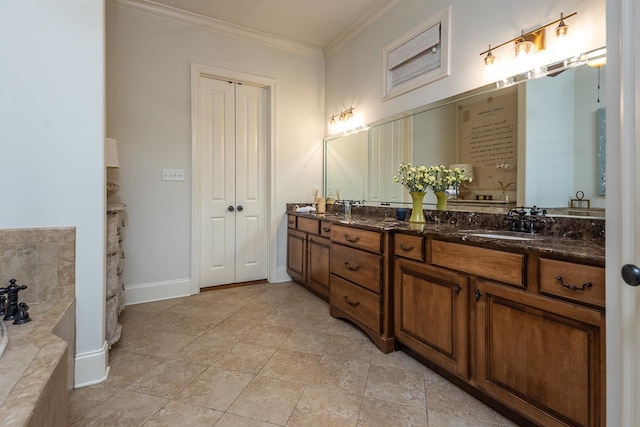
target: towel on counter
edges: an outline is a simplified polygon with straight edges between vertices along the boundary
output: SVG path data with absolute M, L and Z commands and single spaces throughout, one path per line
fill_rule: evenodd
M 308 206 L 300 207 L 296 206 L 296 212 L 299 213 L 307 213 L 316 212 L 316 208 L 312 206 Z

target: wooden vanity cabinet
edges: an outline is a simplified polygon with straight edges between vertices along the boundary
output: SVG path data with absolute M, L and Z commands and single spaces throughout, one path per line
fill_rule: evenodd
M 395 292 L 394 321 L 395 336 L 398 341 L 447 370 L 465 379 L 469 379 L 469 362 L 468 303 L 469 281 L 467 275 L 408 260 L 397 258 L 395 262 L 394 288 Z
M 329 256 L 330 240 L 327 236 L 330 232 L 331 225 L 329 221 L 314 218 L 298 217 L 288 214 L 287 253 L 287 273 L 292 277 L 294 281 L 304 286 L 327 301 L 329 297 Z
M 415 253 L 406 237 L 394 239 L 403 243 L 403 250 L 397 242 L 394 246 L 394 329 L 396 340 L 446 371 L 464 380 L 483 395 L 509 408 L 537 425 L 552 426 L 605 426 L 605 354 L 604 269 L 568 260 L 549 259 L 534 252 L 491 249 L 464 243 L 444 241 L 428 236 L 409 236 L 415 239 L 425 239 L 425 254 Z
M 358 326 L 366 333 L 380 350 L 386 353 L 394 350 L 394 341 L 390 315 L 389 274 L 389 233 L 360 229 L 343 225 L 333 224 L 331 231 L 330 262 L 330 314 L 334 317 L 346 319 Z
M 551 426 L 603 426 L 605 422 L 604 415 L 604 317 L 599 311 L 509 288 L 500 284 L 478 279 L 475 286 L 479 294 L 476 310 L 477 345 L 476 358 L 476 387 L 532 420 L 538 425 Z

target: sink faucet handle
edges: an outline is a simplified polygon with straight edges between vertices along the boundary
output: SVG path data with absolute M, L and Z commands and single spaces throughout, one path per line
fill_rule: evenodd
M 542 216 L 546 215 L 546 210 L 544 209 L 538 208 L 538 207 L 534 205 L 531 209 L 530 211 L 530 215 L 533 216 Z

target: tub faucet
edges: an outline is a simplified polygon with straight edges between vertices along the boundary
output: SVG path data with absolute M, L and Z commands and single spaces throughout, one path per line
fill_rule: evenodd
M 17 313 L 19 309 L 18 306 L 18 292 L 27 288 L 27 285 L 16 285 L 16 279 L 12 279 L 9 281 L 10 285 L 6 288 L 5 287 L 3 292 L 7 294 L 7 304 L 5 310 L 5 315 L 3 320 L 14 320 Z

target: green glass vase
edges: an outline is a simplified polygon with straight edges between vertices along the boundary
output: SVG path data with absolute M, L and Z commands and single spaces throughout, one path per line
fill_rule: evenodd
M 423 205 L 423 200 L 426 193 L 424 192 L 409 192 L 412 198 L 412 211 L 411 216 L 409 220 L 412 223 L 427 223 L 424 216 Z
M 435 192 L 435 195 L 437 199 L 436 209 L 439 210 L 446 210 L 447 206 L 447 197 L 446 193 L 442 192 Z

